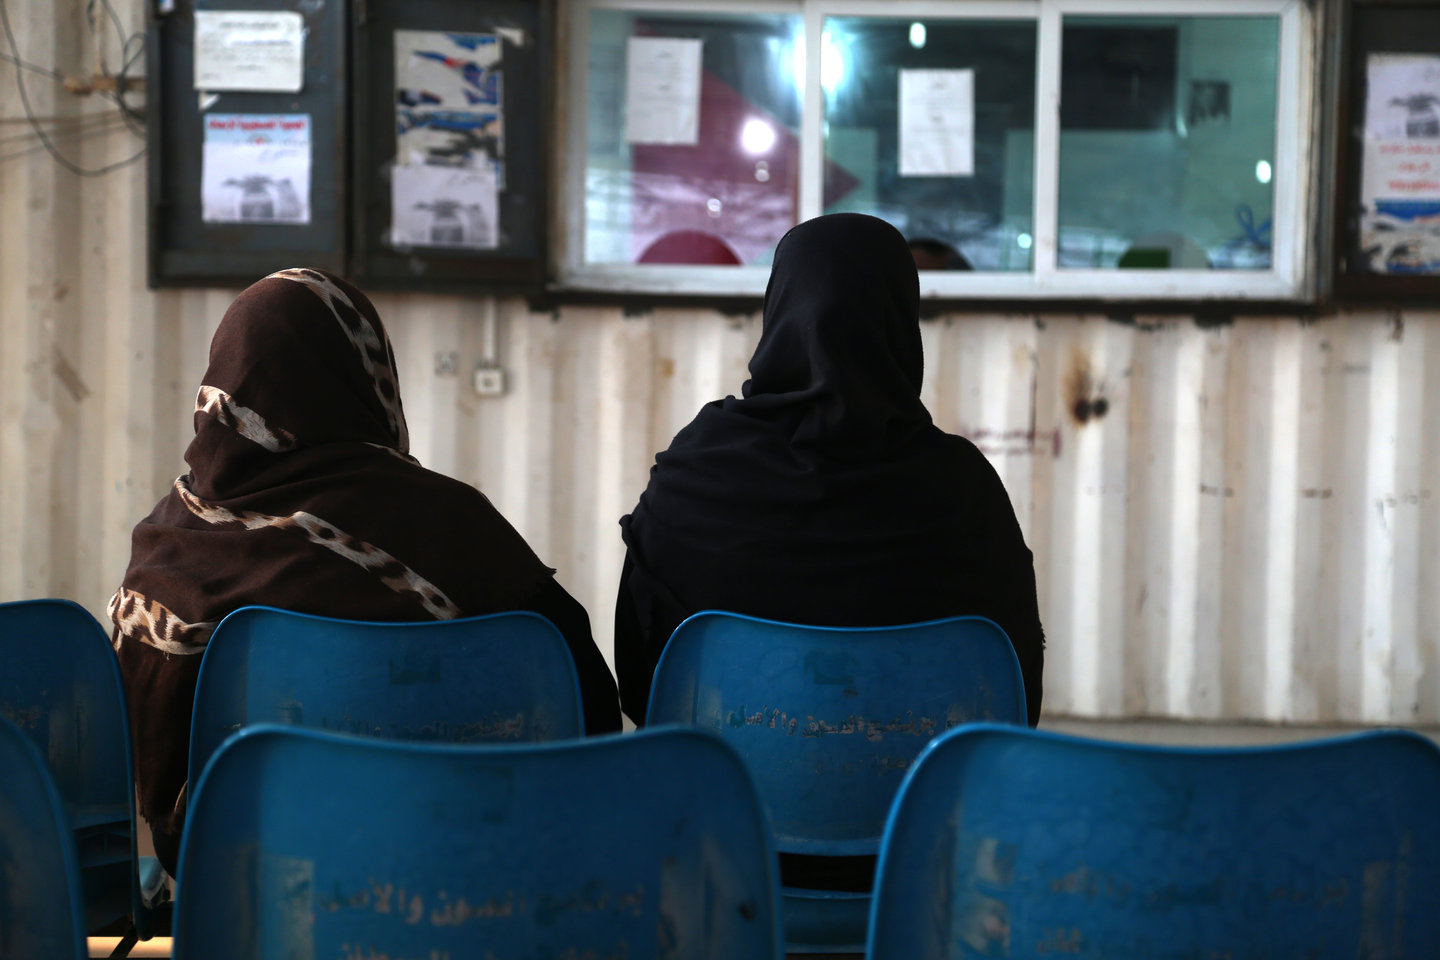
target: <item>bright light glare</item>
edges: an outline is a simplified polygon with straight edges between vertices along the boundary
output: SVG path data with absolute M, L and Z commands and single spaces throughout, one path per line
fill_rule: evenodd
M 1032 247 L 1033 241 L 1032 236 L 1027 233 L 1020 233 L 1016 239 L 1017 245 L 1022 249 L 1028 250 Z
M 762 155 L 768 153 L 774 145 L 776 140 L 776 131 L 770 123 L 758 118 L 751 118 L 746 120 L 742 127 L 741 136 L 741 145 L 745 152 L 751 155 Z
M 926 43 L 926 28 L 924 24 L 920 22 L 914 22 L 910 25 L 909 32 L 909 41 L 912 47 L 918 49 L 923 48 Z
M 828 94 L 833 94 L 836 88 L 843 84 L 845 78 L 846 66 L 841 49 L 835 43 L 830 33 L 826 30 L 821 37 L 821 81 L 824 91 Z
M 1263 184 L 1269 184 L 1272 178 L 1272 168 L 1270 163 L 1265 160 L 1261 160 L 1256 163 L 1255 174 L 1257 181 Z

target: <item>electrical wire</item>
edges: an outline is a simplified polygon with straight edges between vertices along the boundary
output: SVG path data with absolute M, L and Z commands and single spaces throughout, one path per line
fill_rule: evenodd
M 0 61 L 10 62 L 16 65 L 56 80 L 63 80 L 63 75 L 59 71 L 37 65 L 2 52 L 0 52 Z
M 115 76 L 117 88 L 115 92 L 103 92 L 102 96 L 110 100 L 122 111 L 132 132 L 143 139 L 145 132 L 143 127 L 144 115 L 130 106 L 124 99 L 124 91 L 129 71 L 145 52 L 143 32 L 138 31 L 125 38 L 122 24 L 110 0 L 103 0 L 109 19 L 115 28 L 117 38 L 121 43 L 122 62 L 119 71 Z M 61 81 L 65 79 L 64 74 L 58 70 L 44 67 L 0 52 L 0 61 L 10 62 L 36 73 Z M 110 75 L 104 52 L 104 44 L 100 43 L 101 74 Z M 92 31 L 96 30 L 94 11 L 95 0 L 90 0 L 88 14 Z
M 125 126 L 118 116 L 110 115 L 104 122 L 79 129 L 71 129 L 55 133 L 55 140 L 64 140 L 73 138 L 81 142 L 122 130 Z M 33 145 L 7 153 L 0 152 L 0 164 L 34 154 L 46 149 L 45 144 L 36 142 L 34 136 L 25 138 Z M 20 137 L 4 143 L 4 147 L 19 146 Z
M 116 92 L 105 94 L 122 112 L 132 133 L 144 139 L 145 132 L 140 124 L 144 118 L 124 101 L 124 94 L 129 70 L 144 52 L 144 34 L 138 31 L 126 37 L 121 19 L 110 0 L 99 0 L 114 29 L 120 48 L 121 64 L 116 77 Z M 105 43 L 99 37 L 100 28 L 96 25 L 95 8 L 97 0 L 88 0 L 87 15 L 92 31 L 99 40 L 100 64 L 102 74 L 109 76 L 110 72 L 105 56 Z M 133 54 L 130 48 L 136 44 Z
M 64 119 L 55 121 L 50 131 L 56 138 L 73 135 L 77 132 L 95 130 L 102 127 L 119 127 L 122 118 L 110 113 L 104 113 Z M 0 146 L 24 142 L 36 142 L 38 138 L 32 129 L 25 132 L 6 135 L 0 135 Z
M 78 116 L 48 118 L 48 131 L 56 141 L 82 135 L 85 140 L 93 136 L 115 132 L 122 127 L 123 115 L 106 112 L 82 114 Z M 7 134 L 0 127 L 0 149 L 11 148 L 21 145 L 30 146 L 38 143 L 39 137 L 32 127 L 23 132 Z M 11 154 L 0 155 L 0 162 L 33 153 L 34 149 L 27 149 Z M 27 118 L 10 118 L 8 122 L 28 123 Z
M 95 122 L 82 125 L 76 125 L 50 132 L 54 142 L 64 141 L 81 142 L 109 135 L 124 128 L 119 116 L 111 114 Z M 32 135 L 17 135 L 0 140 L 0 150 L 7 150 L 12 152 L 0 154 L 0 162 L 21 156 L 25 156 L 44 149 L 44 145 L 38 138 Z
M 116 104 L 120 109 L 132 132 L 143 138 L 145 134 L 143 126 L 138 125 L 144 121 L 144 115 L 130 107 L 124 100 L 120 91 L 124 86 L 127 72 L 144 51 L 142 34 L 135 33 L 125 47 L 137 40 L 142 42 L 134 53 L 128 55 L 117 77 L 117 92 L 101 94 Z M 62 81 L 66 78 L 62 72 L 41 66 L 0 52 L 0 62 L 7 62 L 58 81 Z
M 102 38 L 98 37 L 102 29 L 97 25 L 95 9 L 97 0 L 88 0 L 87 7 L 87 19 L 92 33 L 100 39 L 99 46 L 100 65 L 102 74 L 106 75 L 110 74 L 105 55 L 105 45 Z M 109 0 L 104 0 L 103 7 L 114 27 L 116 34 L 121 46 L 122 64 L 128 45 L 128 40 L 118 15 Z
M 23 63 L 10 20 L 6 0 L 0 0 L 0 27 L 3 27 L 10 53 L 9 61 L 14 65 L 17 89 L 24 113 L 40 142 L 41 146 L 22 153 L 0 158 L 11 159 L 42 148 L 48 152 L 57 164 L 78 176 L 87 177 L 99 177 L 137 162 L 146 153 L 143 147 L 131 157 L 93 169 L 80 166 L 61 154 L 44 129 L 31 104 L 24 80 Z M 117 90 L 116 99 L 121 98 Z

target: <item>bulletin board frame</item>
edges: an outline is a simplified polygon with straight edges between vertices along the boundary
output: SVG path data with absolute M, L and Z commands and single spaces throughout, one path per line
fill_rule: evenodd
M 1382 130 L 1383 121 L 1370 116 L 1372 74 L 1379 102 L 1389 109 L 1405 98 L 1383 96 L 1380 84 L 1403 86 L 1408 76 L 1427 63 L 1433 64 L 1435 93 L 1440 97 L 1440 2 L 1429 0 L 1358 0 L 1349 4 L 1342 32 L 1336 188 L 1335 295 L 1340 302 L 1433 302 L 1440 297 L 1440 136 L 1424 136 L 1405 142 L 1428 124 L 1440 124 L 1440 101 L 1424 104 L 1424 111 L 1412 111 L 1420 120 Z M 1434 215 L 1424 212 L 1433 205 Z
M 344 272 L 346 265 L 345 221 L 349 201 L 346 168 L 349 14 L 347 0 L 177 0 L 162 4 L 147 4 L 147 45 L 150 98 L 147 137 L 148 280 L 151 287 L 245 285 L 282 267 L 309 266 Z M 300 91 L 196 90 L 196 12 L 282 13 L 303 18 L 303 77 Z M 249 123 L 229 118 L 307 117 L 305 124 L 280 123 L 301 131 L 286 133 L 287 166 L 275 166 L 273 156 L 260 159 L 243 143 Z M 308 140 L 308 183 L 281 186 L 281 171 L 294 171 Z M 215 198 L 235 189 L 254 199 L 222 212 Z M 234 185 L 218 191 L 215 186 L 228 180 Z
M 351 160 L 354 188 L 350 237 L 352 278 L 364 288 L 538 295 L 545 285 L 553 105 L 551 71 L 553 8 L 549 0 L 363 0 L 358 7 L 351 54 L 355 79 Z M 448 229 L 437 209 L 442 183 L 461 184 L 474 215 L 450 214 Z M 409 90 L 401 73 L 417 60 L 435 82 Z M 477 159 L 495 167 L 495 185 L 466 171 Z M 439 66 L 449 66 L 465 98 L 453 104 L 456 86 L 437 73 Z M 430 207 L 431 226 L 416 225 L 414 215 L 419 206 Z M 493 53 L 475 44 L 494 37 Z M 447 237 L 461 237 L 464 244 L 445 245 Z M 499 122 L 486 122 L 492 109 Z

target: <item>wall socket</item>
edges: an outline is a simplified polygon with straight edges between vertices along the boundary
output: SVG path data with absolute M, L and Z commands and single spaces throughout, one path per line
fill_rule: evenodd
M 475 393 L 480 396 L 501 396 L 505 391 L 505 374 L 502 367 L 481 365 L 476 367 L 473 377 L 473 385 Z

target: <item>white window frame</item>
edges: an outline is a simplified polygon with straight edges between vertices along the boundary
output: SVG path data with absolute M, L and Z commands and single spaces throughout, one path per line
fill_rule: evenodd
M 1309 264 L 1317 128 L 1312 104 L 1316 86 L 1315 20 L 1303 0 L 754 0 L 568 0 L 561 22 L 569 35 L 561 47 L 568 55 L 561 63 L 559 202 L 552 251 L 557 268 L 556 290 L 640 295 L 761 296 L 769 277 L 768 266 L 584 264 L 585 172 L 587 157 L 589 12 L 594 9 L 730 14 L 789 14 L 802 16 L 806 48 L 800 143 L 799 221 L 821 214 L 824 156 L 822 137 L 823 103 L 819 66 L 822 24 L 829 16 L 865 16 L 889 19 L 1034 19 L 1037 24 L 1036 92 L 1032 271 L 921 272 L 921 296 L 928 299 L 1182 301 L 1203 300 L 1299 301 L 1312 298 Z M 1065 16 L 1175 17 L 1273 15 L 1280 20 L 1270 270 L 1140 270 L 1060 269 L 1057 265 L 1061 26 Z

